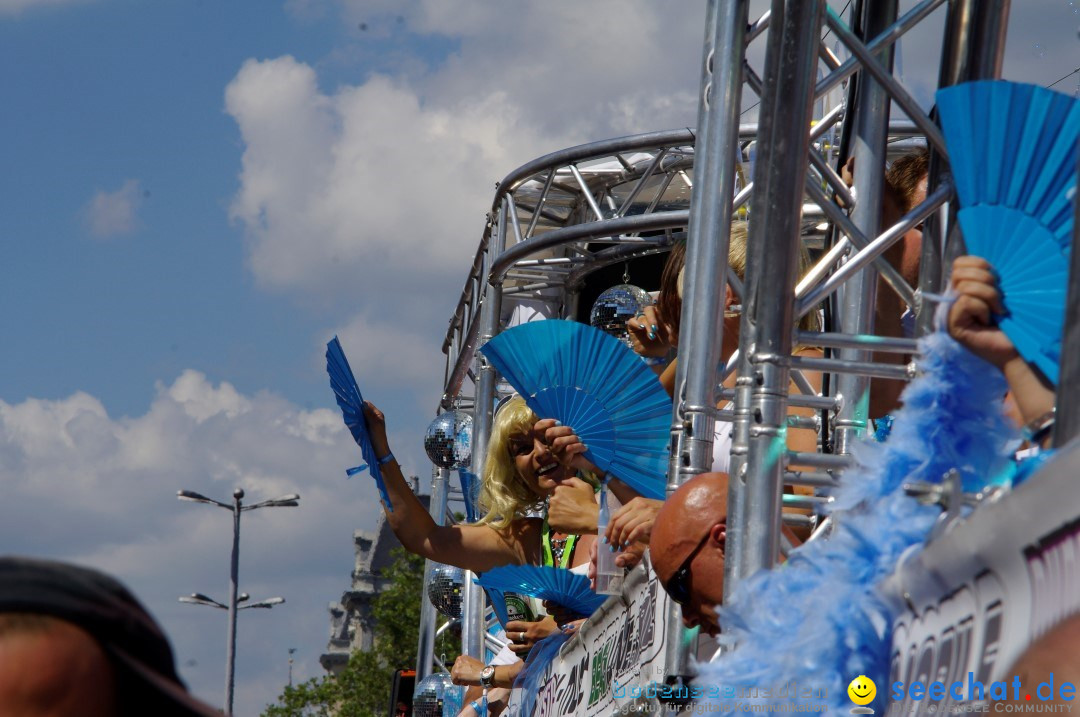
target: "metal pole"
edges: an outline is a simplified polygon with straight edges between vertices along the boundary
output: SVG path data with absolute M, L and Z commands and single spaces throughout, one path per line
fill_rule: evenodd
M 696 165 L 689 214 L 684 280 L 684 304 L 695 309 L 683 312 L 679 331 L 681 347 L 675 386 L 680 387 L 674 413 L 674 436 L 677 448 L 669 476 L 669 493 L 692 476 L 707 471 L 711 466 L 717 366 L 720 362 L 730 226 L 735 182 L 735 164 L 740 152 L 738 137 L 744 49 L 748 2 L 740 0 L 733 2 L 708 2 L 707 33 L 702 69 L 701 92 L 698 119 L 699 134 L 695 146 Z
M 1053 446 L 1058 447 L 1063 446 L 1075 437 L 1080 430 L 1080 413 L 1077 409 L 1077 398 L 1080 394 L 1080 252 L 1076 251 L 1080 243 L 1080 200 L 1074 199 L 1074 213 L 1075 217 L 1070 262 L 1069 285 L 1067 296 L 1060 363 L 1060 369 L 1056 400 L 1056 419 L 1053 436 Z M 1076 170 L 1080 175 L 1080 156 Z
M 483 660 L 483 638 L 485 634 L 485 627 L 483 617 L 484 606 L 482 589 L 474 583 L 475 574 L 470 571 L 465 571 L 462 592 L 462 615 L 461 619 L 462 653 Z M 450 472 L 445 469 L 444 474 L 448 480 Z
M 866 70 L 859 72 L 858 103 L 854 116 L 853 151 L 855 162 L 855 181 L 858 198 L 852 217 L 854 225 L 866 236 L 876 236 L 880 228 L 886 154 L 890 99 L 886 90 Z M 836 418 L 834 429 L 834 449 L 836 453 L 850 453 L 852 445 L 867 429 L 871 381 L 865 375 L 845 374 L 837 377 L 837 391 L 845 400 Z M 841 332 L 849 334 L 872 334 L 876 306 L 877 272 L 868 267 L 848 280 L 844 288 L 841 306 Z M 873 38 L 896 19 L 897 0 L 878 0 L 863 4 L 862 38 Z M 842 348 L 838 357 L 845 361 L 866 362 L 872 359 L 869 351 Z M 892 55 L 891 48 L 881 60 L 886 69 L 891 71 Z
M 709 0 L 707 7 L 695 154 L 695 176 L 691 192 L 684 280 L 684 304 L 695 308 L 682 313 L 680 328 L 680 360 L 677 368 L 671 456 L 667 489 L 669 494 L 692 476 L 711 468 L 718 364 L 721 360 L 722 327 L 736 161 L 740 157 L 739 127 L 743 64 L 749 2 L 745 0 Z M 667 616 L 666 675 L 679 680 L 691 674 L 689 658 L 694 634 L 683 629 L 681 607 L 671 600 Z
M 495 367 L 488 362 L 481 352 L 477 349 L 476 354 L 478 379 L 475 396 L 472 456 L 472 472 L 480 477 L 483 472 L 492 426 L 492 415 L 497 375 Z M 472 573 L 466 572 L 462 606 L 462 653 L 482 660 L 484 627 L 483 618 L 483 592 L 472 585 Z M 489 275 L 481 312 L 481 325 L 478 349 L 499 332 L 502 301 L 502 281 L 492 282 Z M 508 225 L 511 221 L 508 197 L 504 197 L 496 221 L 496 230 L 486 263 L 486 267 L 491 267 L 506 248 Z
M 999 77 L 1001 72 L 1011 0 L 950 0 L 944 31 L 942 56 L 938 87 L 943 88 L 970 80 Z M 925 225 L 920 265 L 919 289 L 921 293 L 940 293 L 944 286 L 950 261 L 964 251 L 963 240 L 956 221 L 955 206 L 929 217 Z M 943 159 L 932 151 L 927 188 L 935 188 L 945 172 Z M 933 330 L 933 307 L 920 307 L 917 316 L 917 332 L 921 336 Z
M 434 646 L 436 634 L 436 610 L 425 594 L 421 599 L 416 671 L 416 683 L 431 674 L 431 668 L 434 658 Z M 432 487 L 429 505 L 429 513 L 437 525 L 443 525 L 445 521 L 448 483 L 448 471 L 433 469 Z M 432 561 L 425 559 L 424 582 L 424 589 L 432 583 Z
M 775 563 L 780 549 L 780 514 L 786 440 L 786 417 L 794 318 L 795 285 L 798 278 L 798 247 L 813 103 L 820 30 L 826 6 L 824 0 L 773 0 L 768 38 L 754 180 L 755 192 L 751 201 L 747 264 L 740 336 L 741 355 L 736 389 L 735 430 L 730 468 L 728 545 L 724 590 L 728 597 L 739 580 Z M 729 510 L 733 502 L 739 506 L 737 513 Z
M 234 503 L 232 507 L 233 519 L 233 538 L 231 558 L 228 610 L 227 647 L 226 675 L 225 714 L 232 715 L 233 711 L 236 636 L 237 632 L 238 578 L 240 523 L 242 500 L 245 492 L 238 487 L 233 493 Z

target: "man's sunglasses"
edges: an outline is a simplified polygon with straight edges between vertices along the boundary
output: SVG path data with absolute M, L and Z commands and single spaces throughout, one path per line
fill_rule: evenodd
M 702 537 L 695 549 L 691 552 L 676 571 L 664 584 L 664 588 L 672 600 L 682 606 L 688 605 L 691 598 L 691 571 L 690 564 L 709 538 L 711 530 Z

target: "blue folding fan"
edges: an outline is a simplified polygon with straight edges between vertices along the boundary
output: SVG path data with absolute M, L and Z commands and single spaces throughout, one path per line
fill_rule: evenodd
M 1006 316 L 999 318 L 999 325 L 1026 360 L 1036 365 L 1047 377 L 1057 384 L 1074 217 L 1072 203 L 1076 185 L 1077 141 L 1080 134 L 1080 102 L 1068 96 L 1039 86 L 1001 81 L 977 81 L 946 88 L 937 93 L 938 109 L 948 149 L 954 182 L 962 209 L 957 213 L 969 253 L 988 259 L 998 273 Z
M 584 457 L 604 471 L 608 471 L 648 498 L 664 499 L 672 403 L 654 373 L 621 341 L 591 326 L 568 320 L 542 320 L 519 325 L 500 333 L 482 347 L 482 352 L 526 401 L 530 408 L 541 418 L 554 418 L 573 429 L 587 447 Z
M 463 468 L 458 469 L 466 515 L 466 521 L 469 523 L 475 523 L 479 518 L 478 509 L 478 505 L 480 482 L 479 478 L 473 473 Z
M 488 601 L 494 612 L 496 617 L 500 624 L 504 629 L 509 621 L 509 616 L 503 591 L 498 589 L 482 586 L 487 596 Z
M 598 595 L 591 589 L 587 578 L 568 570 L 544 566 L 522 565 L 508 565 L 495 568 L 477 576 L 476 582 L 484 588 L 518 593 L 551 601 L 579 615 L 589 616 L 606 600 L 606 596 Z
M 374 478 L 382 500 L 387 509 L 392 512 L 392 504 L 386 488 L 370 438 L 363 411 L 364 402 L 363 398 L 337 336 L 327 343 L 326 357 L 327 363 L 327 370 L 337 403 L 342 412 L 344 421 L 354 439 L 359 446 L 366 465 L 348 469 L 346 473 L 350 477 L 367 467 Z

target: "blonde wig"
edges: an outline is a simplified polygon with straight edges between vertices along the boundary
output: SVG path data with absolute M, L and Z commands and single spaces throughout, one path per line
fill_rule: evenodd
M 729 249 L 728 255 L 729 265 L 740 279 L 744 281 L 747 257 L 748 222 L 740 220 L 731 222 Z M 819 311 L 812 310 L 799 320 L 797 327 L 802 330 L 809 331 L 820 331 Z M 812 267 L 810 255 L 804 241 L 799 241 L 798 274 L 801 279 Z
M 543 502 L 518 475 L 510 451 L 510 438 L 516 435 L 532 435 L 532 429 L 538 418 L 520 396 L 514 396 L 501 406 L 494 417 L 481 483 L 479 505 L 484 514 L 477 524 L 487 524 L 498 530 L 505 530 L 515 518 L 522 517 L 528 511 L 539 507 Z
M 678 330 L 681 312 L 684 277 L 685 243 L 679 243 L 671 252 L 662 277 L 659 297 L 657 303 L 662 317 L 673 322 L 674 330 Z M 740 280 L 745 280 L 747 256 L 748 221 L 736 220 L 731 223 L 729 236 L 728 263 L 730 268 Z M 798 321 L 798 328 L 807 331 L 820 331 L 819 311 L 813 310 Z M 798 262 L 800 278 L 806 274 L 812 266 L 810 255 L 804 242 L 800 241 Z

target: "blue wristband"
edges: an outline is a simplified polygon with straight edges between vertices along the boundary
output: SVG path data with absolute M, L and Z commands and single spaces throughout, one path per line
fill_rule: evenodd
M 642 356 L 641 359 L 646 365 L 650 367 L 661 366 L 666 366 L 668 362 L 667 357 L 652 357 Z
M 377 464 L 381 466 L 386 464 L 392 461 L 396 460 L 392 452 L 390 452 L 385 456 L 377 459 Z

